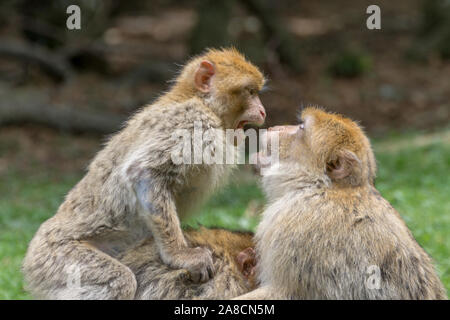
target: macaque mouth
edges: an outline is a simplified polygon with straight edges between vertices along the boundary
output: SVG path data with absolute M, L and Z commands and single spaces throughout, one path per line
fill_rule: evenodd
M 244 129 L 244 126 L 250 123 L 249 121 L 240 121 L 236 127 L 236 129 Z
M 247 120 L 243 120 L 239 122 L 238 123 L 235 128 L 238 129 L 244 129 L 245 126 L 250 125 L 261 126 L 264 121 L 259 121 L 257 120 L 253 121 Z

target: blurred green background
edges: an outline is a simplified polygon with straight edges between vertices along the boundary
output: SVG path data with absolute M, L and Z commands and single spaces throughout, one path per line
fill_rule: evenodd
M 0 9 L 0 299 L 30 299 L 24 291 L 20 266 L 29 241 L 41 223 L 54 214 L 65 195 L 83 175 L 85 169 L 109 134 L 115 132 L 127 117 L 140 107 L 152 101 L 164 90 L 184 62 L 208 47 L 235 46 L 263 70 L 269 81 L 269 88 L 261 97 L 268 114 L 266 126 L 295 123 L 299 104 L 316 104 L 359 121 L 374 143 L 379 169 L 376 186 L 400 213 L 420 244 L 433 258 L 442 281 L 450 290 L 450 2 L 443 0 L 423 0 L 378 1 L 381 11 L 381 30 L 368 30 L 366 8 L 373 3 L 368 0 L 317 1 L 285 0 L 176 1 L 62 0 L 3 0 Z M 228 186 L 210 200 L 186 225 L 220 226 L 235 229 L 254 230 L 264 201 L 257 177 L 244 165 Z M 81 7 L 81 30 L 68 30 L 66 9 L 72 3 Z

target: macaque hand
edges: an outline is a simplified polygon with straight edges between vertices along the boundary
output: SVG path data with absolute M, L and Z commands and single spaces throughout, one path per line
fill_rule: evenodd
M 214 274 L 214 267 L 213 263 L 212 254 L 210 250 L 206 248 L 200 247 L 194 248 L 183 248 L 173 254 L 172 255 L 170 265 L 175 268 L 185 269 L 189 272 L 191 280 L 196 283 L 205 282 L 212 278 Z

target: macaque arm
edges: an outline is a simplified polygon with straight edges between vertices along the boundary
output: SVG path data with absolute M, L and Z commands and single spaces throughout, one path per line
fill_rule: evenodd
M 136 191 L 137 197 L 144 212 L 144 217 L 152 233 L 158 248 L 160 256 L 164 263 L 174 268 L 182 268 L 187 269 L 190 273 L 191 279 L 195 282 L 204 282 L 213 277 L 214 269 L 211 252 L 206 248 L 199 247 L 193 248 L 188 247 L 180 226 L 180 222 L 177 214 L 175 202 L 172 193 L 165 187 L 163 183 L 158 183 L 150 179 L 141 179 L 137 185 Z
M 237 297 L 232 300 L 270 300 L 281 299 L 281 298 L 274 288 L 270 286 L 263 286 L 243 295 Z
M 173 263 L 172 259 L 175 252 L 187 247 L 186 241 L 182 232 L 173 197 L 171 193 L 161 184 L 149 178 L 142 179 L 137 183 L 136 192 L 138 200 L 144 212 L 144 218 L 146 222 L 151 230 L 161 256 L 164 262 L 168 264 Z

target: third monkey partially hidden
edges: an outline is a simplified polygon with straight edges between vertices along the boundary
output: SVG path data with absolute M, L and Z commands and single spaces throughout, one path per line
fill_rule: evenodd
M 398 213 L 380 194 L 374 187 L 376 163 L 369 141 L 359 126 L 349 119 L 314 108 L 307 108 L 302 114 L 300 126 L 273 127 L 267 136 L 270 144 L 279 133 L 279 165 L 270 164 L 265 169 L 262 181 L 269 202 L 256 233 L 256 251 L 259 258 L 257 266 L 257 275 L 261 287 L 238 298 L 241 299 L 446 299 L 446 292 L 435 271 L 431 259 L 415 240 Z M 269 155 L 268 149 L 257 156 L 262 164 Z
M 212 253 L 213 264 L 216 271 L 215 276 L 205 283 L 195 283 L 191 281 L 187 270 L 183 269 L 175 270 L 164 264 L 160 259 L 157 248 L 153 239 L 149 239 L 144 243 L 136 248 L 126 251 L 123 255 L 118 257 L 121 262 L 129 267 L 135 274 L 138 286 L 135 299 L 229 299 L 248 292 L 255 288 L 256 282 L 254 274 L 254 269 L 256 262 L 253 248 L 253 233 L 232 231 L 221 229 L 208 229 L 203 227 L 197 230 L 187 230 L 183 232 L 189 245 L 193 247 L 199 246 L 208 248 Z
M 174 164 L 172 156 L 180 141 L 172 134 L 177 130 L 182 129 L 192 133 L 196 122 L 201 123 L 204 129 L 214 129 L 219 136 L 227 129 L 242 128 L 246 123 L 263 124 L 266 114 L 258 96 L 265 80 L 260 71 L 235 50 L 226 50 L 211 50 L 193 59 L 186 65 L 170 90 L 156 101 L 133 116 L 119 133 L 113 136 L 92 162 L 86 175 L 69 193 L 55 215 L 43 223 L 30 243 L 23 265 L 24 274 L 28 290 L 36 297 L 54 299 L 131 299 L 135 297 L 137 283 L 133 272 L 115 257 L 149 237 L 153 238 L 162 262 L 173 269 L 187 269 L 193 282 L 206 281 L 212 276 L 214 269 L 211 253 L 207 248 L 189 246 L 181 230 L 179 218 L 184 216 L 219 184 L 223 181 L 231 166 L 224 164 Z M 210 141 L 214 149 L 225 141 L 218 137 Z M 79 279 L 72 285 L 71 278 Z

